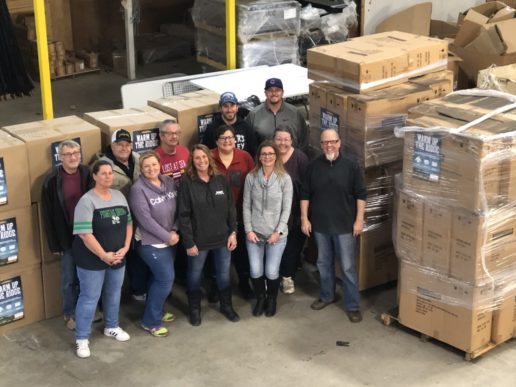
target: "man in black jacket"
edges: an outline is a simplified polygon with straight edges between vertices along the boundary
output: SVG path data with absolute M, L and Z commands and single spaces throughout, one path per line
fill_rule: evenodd
M 228 125 L 234 128 L 235 134 L 235 148 L 247 151 L 254 159 L 258 143 L 258 137 L 256 133 L 247 122 L 242 119 L 238 114 L 239 107 L 237 98 L 233 92 L 226 92 L 221 94 L 219 102 L 220 112 L 214 116 L 212 123 L 208 125 L 202 139 L 202 144 L 206 145 L 210 150 L 217 146 L 216 129 L 223 125 Z
M 82 196 L 92 185 L 92 180 L 87 166 L 81 164 L 81 149 L 79 144 L 72 140 L 65 140 L 59 144 L 58 151 L 61 164 L 55 167 L 46 177 L 42 190 L 42 212 L 48 246 L 52 253 L 60 256 L 61 264 L 61 287 L 64 318 L 68 329 L 75 330 L 75 306 L 77 301 L 79 286 L 76 270 L 72 255 L 73 225 L 74 210 L 77 203 Z

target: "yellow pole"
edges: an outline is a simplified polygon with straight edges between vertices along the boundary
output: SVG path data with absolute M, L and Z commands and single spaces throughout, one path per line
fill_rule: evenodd
M 236 69 L 236 13 L 235 11 L 236 7 L 235 0 L 226 0 L 226 57 L 227 69 Z
M 50 76 L 48 48 L 44 1 L 45 0 L 33 0 L 34 8 L 35 22 L 37 42 L 40 81 L 43 116 L 44 120 L 53 118 L 53 108 Z

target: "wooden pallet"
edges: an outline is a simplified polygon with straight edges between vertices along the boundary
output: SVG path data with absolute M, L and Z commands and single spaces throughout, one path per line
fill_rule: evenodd
M 93 69 L 87 69 L 76 72 L 70 74 L 66 74 L 59 76 L 56 75 L 51 77 L 52 80 L 54 80 L 66 78 L 74 78 L 77 76 L 84 75 L 82 74 L 100 73 L 100 68 L 95 68 Z
M 496 344 L 490 342 L 486 344 L 486 345 L 471 352 L 467 352 L 463 351 L 465 360 L 470 361 L 477 358 L 504 343 Z M 398 317 L 398 306 L 388 312 L 382 313 L 380 317 L 384 325 L 389 326 L 394 323 L 398 323 L 398 324 L 415 332 L 418 332 L 411 328 L 407 327 L 401 323 Z M 432 339 L 439 340 L 418 331 L 421 341 L 426 342 L 430 341 Z M 450 344 L 444 343 L 448 345 Z
M 202 55 L 197 54 L 197 62 L 205 64 L 214 68 L 218 70 L 226 70 L 227 68 L 225 64 L 216 61 L 212 59 Z

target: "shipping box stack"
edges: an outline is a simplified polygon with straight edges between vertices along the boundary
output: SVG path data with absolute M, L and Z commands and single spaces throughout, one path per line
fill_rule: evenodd
M 202 141 L 202 137 L 207 127 L 212 121 L 215 113 L 219 111 L 219 95 L 213 91 L 207 90 L 202 90 L 191 92 L 169 97 L 161 98 L 147 101 L 149 105 L 175 118 L 181 127 L 182 131 L 181 139 L 181 143 L 189 148 L 193 145 Z
M 242 68 L 263 65 L 277 65 L 287 63 L 299 64 L 298 37 L 300 33 L 300 5 L 297 1 L 287 0 L 271 0 L 266 2 L 258 0 L 236 0 L 237 67 Z M 192 11 L 192 15 L 196 29 L 196 45 L 198 61 L 222 69 L 226 69 L 226 25 L 225 0 L 196 0 Z
M 403 177 L 398 196 L 396 220 L 396 252 L 401 261 L 399 305 L 399 319 L 402 324 L 455 347 L 474 357 L 513 337 L 516 331 L 516 98 L 509 94 L 473 89 L 451 94 L 443 98 L 426 102 L 410 109 L 404 135 Z
M 308 50 L 308 76 L 316 81 L 309 86 L 311 141 L 312 146 L 319 147 L 320 129 L 325 128 L 336 128 L 342 138 L 341 151 L 358 162 L 364 171 L 367 196 L 364 231 L 360 238 L 357 266 L 360 290 L 366 289 L 397 279 L 398 265 L 391 238 L 394 175 L 400 171 L 403 154 L 403 140 L 395 137 L 394 129 L 405 125 L 408 109 L 422 102 L 443 96 L 452 91 L 454 74 L 447 70 L 447 41 L 393 31 L 353 39 L 349 41 L 315 48 Z
M 39 121 L 4 127 L 0 133 L 14 137 L 23 147 L 23 153 L 26 158 L 25 164 L 18 160 L 16 170 L 18 174 L 26 171 L 27 186 L 30 196 L 27 195 L 28 218 L 27 224 L 33 228 L 28 244 L 33 247 L 39 263 L 39 286 L 38 295 L 40 299 L 42 318 L 51 318 L 62 314 L 60 288 L 60 257 L 49 252 L 41 215 L 41 192 L 43 183 L 46 176 L 53 168 L 60 164 L 57 146 L 61 141 L 71 139 L 81 144 L 82 163 L 89 164 L 100 149 L 100 131 L 98 127 L 87 122 L 76 116 L 70 116 L 48 120 Z M 16 200 L 24 192 L 21 188 L 17 193 Z M 21 158 L 22 150 L 15 153 Z M 20 231 L 21 224 L 17 221 L 17 226 Z M 9 193 L 10 188 L 8 184 L 7 189 Z M 20 250 L 24 245 L 20 243 Z M 36 276 L 35 272 L 30 274 Z
M 0 129 L 0 334 L 19 327 L 44 319 L 43 287 L 41 277 L 41 260 L 37 222 L 31 209 L 28 167 L 27 147 L 23 142 Z

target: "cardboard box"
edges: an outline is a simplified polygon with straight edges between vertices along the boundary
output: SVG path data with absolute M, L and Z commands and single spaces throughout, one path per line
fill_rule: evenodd
M 28 167 L 28 161 L 26 145 L 18 139 L 3 131 L 0 131 L 0 212 L 20 208 L 26 207 L 30 205 L 30 191 Z
M 477 284 L 492 278 L 498 279 L 506 277 L 516 265 L 516 214 L 514 209 L 496 212 L 484 215 L 458 208 L 452 210 L 452 229 L 450 263 L 450 276 L 459 280 L 473 284 Z
M 477 87 L 484 89 L 489 89 L 496 90 L 516 95 L 516 63 L 511 65 L 496 67 L 491 67 L 478 72 Z
M 443 98 L 426 102 L 410 109 L 407 125 L 420 127 L 421 131 L 406 132 L 404 137 L 403 180 L 407 188 L 423 195 L 448 200 L 455 206 L 482 211 L 511 203 L 516 198 L 516 149 L 514 135 L 516 114 L 509 112 L 494 115 L 460 132 L 454 132 L 448 129 L 458 128 L 482 117 L 495 109 L 511 103 L 504 99 L 494 97 L 454 94 Z M 429 132 L 424 128 L 442 127 L 439 132 Z
M 31 202 L 40 202 L 42 185 L 45 178 L 52 168 L 60 163 L 58 159 L 57 147 L 60 142 L 67 139 L 72 139 L 78 141 L 81 145 L 83 163 L 87 164 L 91 162 L 94 156 L 100 149 L 100 129 L 76 116 L 69 116 L 48 120 L 32 122 L 5 127 L 2 129 L 15 137 L 26 143 L 28 157 L 31 192 Z
M 181 143 L 186 146 L 189 147 L 199 142 L 207 126 L 211 123 L 214 113 L 219 112 L 219 94 L 206 90 L 203 91 L 187 93 L 176 96 L 147 101 L 149 105 L 166 113 L 174 117 L 180 125 L 182 130 Z
M 399 319 L 401 324 L 466 352 L 472 352 L 488 344 L 491 338 L 492 307 L 494 298 L 492 285 L 472 286 L 425 270 L 418 266 L 402 262 L 400 274 L 401 286 L 400 290 Z
M 492 342 L 496 344 L 500 344 L 516 336 L 516 288 L 512 287 L 508 284 L 496 290 L 497 298 L 499 299 L 499 303 L 493 313 L 492 331 L 491 338 Z
M 0 272 L 0 335 L 15 329 L 44 319 L 43 286 L 42 288 L 41 266 L 39 263 L 31 266 L 12 270 L 8 272 Z
M 407 191 L 400 191 L 397 202 L 396 225 L 396 235 L 395 244 L 397 256 L 402 260 L 421 264 L 422 254 L 423 228 L 424 202 L 423 198 Z
M 435 202 L 426 202 L 424 209 L 423 232 L 422 266 L 430 268 L 444 275 L 448 275 L 450 270 L 450 249 L 452 229 L 452 210 L 449 206 L 441 205 Z
M 48 263 L 43 261 L 42 267 L 43 289 L 43 294 L 45 310 L 45 320 L 63 315 L 61 288 L 61 272 L 60 261 L 56 261 Z
M 387 18 L 378 24 L 375 31 L 376 33 L 394 31 L 401 31 L 424 36 L 429 36 L 432 10 L 432 2 L 425 2 L 407 8 Z
M 307 51 L 308 78 L 315 80 L 328 80 L 356 92 L 361 92 L 378 89 L 388 86 L 405 82 L 409 78 L 446 68 L 447 62 L 447 41 L 396 31 L 391 31 L 356 38 L 340 43 L 312 48 Z
M 19 209 L 0 212 L 0 274 L 32 266 L 41 262 L 39 237 L 38 238 L 37 222 L 33 217 L 31 206 Z
M 132 134 L 132 139 L 133 151 L 138 152 L 142 152 L 153 149 L 159 145 L 159 124 L 166 119 L 174 119 L 171 116 L 149 106 L 139 108 L 131 108 L 94 112 L 84 113 L 84 119 L 99 127 L 101 131 L 102 149 L 105 149 L 111 142 L 112 133 L 119 129 L 124 129 Z
M 46 233 L 43 221 L 41 203 L 33 203 L 31 207 L 34 221 L 37 225 L 38 235 L 40 242 L 40 252 L 41 259 L 43 263 L 49 263 L 57 261 L 60 261 L 60 256 L 52 253 L 49 248 L 46 237 Z

